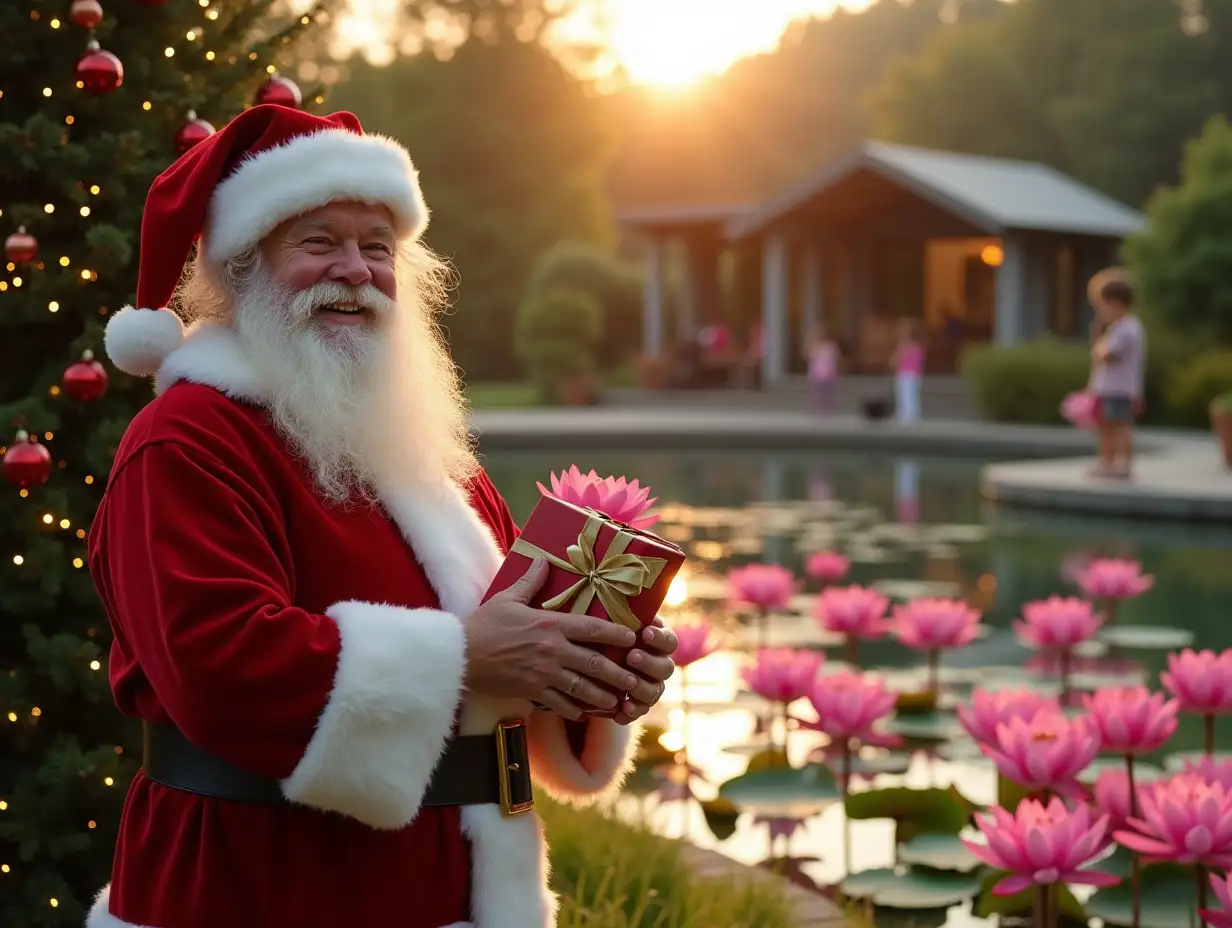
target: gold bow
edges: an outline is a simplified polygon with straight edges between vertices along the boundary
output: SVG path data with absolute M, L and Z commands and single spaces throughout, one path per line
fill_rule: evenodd
M 596 595 L 611 619 L 638 632 L 642 625 L 629 607 L 628 597 L 637 595 L 655 583 L 668 561 L 663 558 L 638 556 L 624 551 L 635 536 L 618 529 L 603 558 L 597 562 L 594 550 L 602 524 L 610 521 L 598 514 L 591 514 L 575 544 L 568 545 L 565 560 L 520 537 L 515 540 L 511 550 L 531 558 L 543 558 L 557 568 L 579 575 L 579 579 L 566 590 L 543 603 L 543 609 L 559 610 L 572 600 L 571 614 L 585 614 Z

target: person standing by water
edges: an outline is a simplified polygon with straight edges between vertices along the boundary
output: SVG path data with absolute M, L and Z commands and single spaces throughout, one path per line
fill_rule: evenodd
M 1092 476 L 1128 479 L 1132 474 L 1133 426 L 1142 404 L 1146 335 L 1141 320 L 1134 311 L 1135 294 L 1132 283 L 1123 276 L 1098 276 L 1091 281 L 1090 298 L 1103 330 L 1095 340 L 1091 350 L 1092 368 L 1090 388 L 1098 398 L 1097 409 L 1099 460 L 1091 472 Z
M 917 422 L 921 416 L 920 393 L 925 360 L 924 346 L 918 337 L 915 319 L 901 318 L 898 324 L 898 342 L 889 363 L 895 373 L 896 411 L 898 421 L 905 424 Z
M 809 381 L 818 409 L 824 413 L 834 412 L 834 394 L 839 368 L 841 354 L 838 345 L 831 339 L 827 337 L 824 326 L 818 325 L 810 331 L 806 347 Z

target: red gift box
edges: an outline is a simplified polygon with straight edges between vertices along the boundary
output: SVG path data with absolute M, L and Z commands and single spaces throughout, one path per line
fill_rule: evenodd
M 518 538 L 483 597 L 483 602 L 512 585 L 525 574 L 535 557 L 544 557 L 549 563 L 549 575 L 529 605 L 574 614 L 583 614 L 620 622 L 637 631 L 654 622 L 672 582 L 685 560 L 683 549 L 649 532 L 632 528 L 595 511 L 586 509 L 552 496 L 543 495 L 535 506 Z M 607 647 L 600 652 L 623 667 L 630 648 Z M 589 714 L 609 717 L 616 713 L 594 710 Z

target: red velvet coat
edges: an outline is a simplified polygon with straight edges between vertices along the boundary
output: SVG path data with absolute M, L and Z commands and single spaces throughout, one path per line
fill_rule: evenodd
M 102 890 L 87 921 L 88 928 L 433 928 L 462 923 L 481 928 L 543 928 L 554 924 L 556 903 L 546 888 L 542 831 L 535 815 L 504 817 L 496 806 L 419 809 L 420 800 L 456 717 L 463 733 L 485 732 L 510 715 L 529 719 L 533 774 L 541 786 L 561 798 L 586 802 L 622 778 L 634 733 L 605 719 L 590 722 L 580 757 L 570 749 L 561 718 L 463 692 L 463 618 L 472 613 L 518 529 L 487 476 L 434 498 L 409 487 L 381 487 L 381 506 L 336 507 L 323 500 L 262 411 L 259 383 L 225 328 L 199 328 L 164 364 L 157 381 L 158 397 L 134 419 L 122 443 L 90 537 L 90 568 L 116 636 L 108 669 L 117 707 L 128 716 L 176 724 L 195 744 L 277 781 L 294 804 L 278 807 L 238 804 L 165 788 L 138 774 L 126 797 L 110 885 Z

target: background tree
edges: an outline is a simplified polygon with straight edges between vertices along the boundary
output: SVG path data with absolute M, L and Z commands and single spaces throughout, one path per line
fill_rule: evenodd
M 296 38 L 311 28 L 318 11 L 271 19 L 272 0 L 151 3 L 125 0 L 50 3 L 45 0 L 6 0 L 0 7 L 0 237 L 7 242 L 0 291 L 0 442 L 6 445 L 0 489 L 0 763 L 0 908 L 5 926 L 80 926 L 86 907 L 108 876 L 123 791 L 140 761 L 140 727 L 118 716 L 107 687 L 109 628 L 84 563 L 89 526 L 103 491 L 115 446 L 132 415 L 151 397 L 149 383 L 119 374 L 102 359 L 102 330 L 110 314 L 133 300 L 143 199 L 152 180 L 191 142 L 212 130 L 189 113 L 220 127 L 260 91 L 272 68 L 291 62 Z M 99 49 L 87 71 L 79 71 L 92 24 Z M 20 427 L 35 441 L 14 441 Z M 100 357 L 79 364 L 88 350 Z
M 454 357 L 470 380 L 515 379 L 521 373 L 512 349 L 514 313 L 534 262 L 543 250 L 563 239 L 611 243 L 611 217 L 601 185 L 613 138 L 604 105 L 542 45 L 506 35 L 493 42 L 469 38 L 445 61 L 428 54 L 400 59 L 384 69 L 353 61 L 350 78 L 331 93 L 331 106 L 356 112 L 368 130 L 389 134 L 405 142 L 421 173 L 421 183 L 433 216 L 426 237 L 429 245 L 446 256 L 459 271 L 456 307 L 448 326 Z

